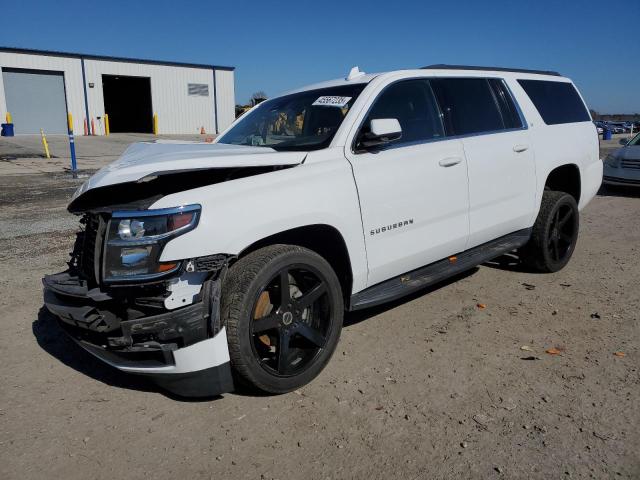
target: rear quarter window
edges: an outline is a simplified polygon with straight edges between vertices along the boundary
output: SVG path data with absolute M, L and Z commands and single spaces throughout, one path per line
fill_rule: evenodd
M 591 121 L 589 114 L 583 102 L 572 83 L 536 80 L 517 80 L 529 97 L 540 114 L 544 122 L 548 125 L 552 125 Z

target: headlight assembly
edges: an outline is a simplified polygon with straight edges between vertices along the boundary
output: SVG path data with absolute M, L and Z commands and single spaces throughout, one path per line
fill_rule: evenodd
M 164 246 L 168 241 L 193 229 L 197 226 L 201 209 L 200 205 L 189 205 L 181 207 L 166 209 L 135 211 L 120 211 L 114 212 L 108 224 L 103 267 L 103 277 L 106 282 L 116 282 L 146 280 L 151 280 L 165 276 L 179 269 L 180 262 L 160 263 L 159 258 Z

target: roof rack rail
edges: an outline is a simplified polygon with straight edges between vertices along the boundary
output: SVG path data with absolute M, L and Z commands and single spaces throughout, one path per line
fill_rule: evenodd
M 420 67 L 423 69 L 441 69 L 464 70 L 485 70 L 492 71 L 515 72 L 535 74 L 549 75 L 556 76 L 561 76 L 561 74 L 555 71 L 538 70 L 513 68 L 495 67 L 471 66 L 459 65 L 437 64 Z

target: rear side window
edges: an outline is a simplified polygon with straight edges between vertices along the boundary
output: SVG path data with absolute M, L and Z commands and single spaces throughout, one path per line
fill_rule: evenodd
M 551 125 L 590 121 L 589 113 L 572 83 L 535 80 L 517 80 L 532 101 L 544 121 L 547 125 Z
M 375 102 L 366 119 L 361 133 L 367 132 L 371 119 L 379 119 L 394 118 L 398 120 L 402 129 L 402 137 L 392 144 L 395 146 L 423 141 L 444 136 L 443 127 L 437 109 L 436 103 L 427 80 L 407 80 L 395 83 L 382 92 Z
M 496 100 L 487 79 L 479 78 L 446 78 L 430 80 L 444 117 L 445 127 L 448 135 L 462 135 L 501 130 L 505 128 Z

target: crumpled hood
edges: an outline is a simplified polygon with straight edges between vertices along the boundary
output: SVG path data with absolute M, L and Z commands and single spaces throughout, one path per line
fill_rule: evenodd
M 279 152 L 267 147 L 257 147 L 210 143 L 155 142 L 157 143 L 133 143 L 118 160 L 102 168 L 86 181 L 73 196 L 74 199 L 91 189 L 116 184 L 137 181 L 150 175 L 193 170 L 242 167 L 279 166 L 295 165 L 301 163 L 306 156 L 307 152 Z

